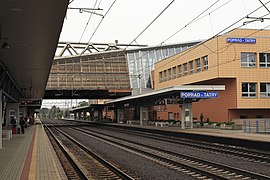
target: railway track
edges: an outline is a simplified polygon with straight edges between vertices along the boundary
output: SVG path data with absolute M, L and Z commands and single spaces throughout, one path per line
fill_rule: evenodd
M 81 170 L 77 165 L 75 161 L 70 157 L 66 149 L 66 148 L 63 147 L 61 143 L 52 132 L 45 124 L 44 126 L 45 130 L 52 145 L 58 157 L 65 172 L 68 179 L 83 179 L 81 180 L 87 179 L 87 177 Z
M 96 154 L 92 152 L 87 148 L 67 134 L 52 125 L 50 125 L 46 127 L 48 127 L 50 132 L 56 138 L 59 143 L 61 147 L 62 145 L 61 149 L 64 149 L 66 153 L 65 153 L 68 157 L 68 159 L 72 161 L 73 166 L 75 170 L 79 169 L 83 175 L 81 178 L 72 178 L 74 177 L 68 175 L 71 172 L 66 171 L 67 175 L 69 177 L 71 177 L 71 179 L 128 179 L 133 179 L 132 177 L 122 171 L 118 168 Z M 65 166 L 65 161 L 61 164 Z M 74 171 L 70 167 L 69 170 Z M 59 157 L 59 158 L 61 162 L 61 157 Z
M 122 133 L 148 138 L 166 142 L 174 143 L 187 147 L 191 148 L 190 147 L 202 150 L 209 152 L 226 154 L 226 155 L 238 157 L 242 158 L 246 160 L 258 163 L 265 163 L 270 164 L 270 153 L 265 152 L 256 150 L 239 147 L 216 143 L 211 143 L 182 138 L 176 137 L 170 137 L 158 134 L 154 134 L 145 132 L 141 132 L 123 129 L 115 128 L 102 127 L 102 129 L 104 129 L 116 131 Z
M 265 175 L 259 174 L 241 169 L 227 166 L 222 164 L 217 163 L 208 161 L 202 159 L 180 154 L 162 149 L 147 145 L 131 141 L 117 137 L 113 137 L 112 135 L 108 135 L 98 132 L 94 132 L 89 130 L 76 128 L 72 128 L 73 130 L 91 137 L 93 137 L 120 148 L 143 157 L 160 164 L 167 167 L 186 174 L 199 179 L 258 179 L 263 180 L 270 179 L 270 177 Z

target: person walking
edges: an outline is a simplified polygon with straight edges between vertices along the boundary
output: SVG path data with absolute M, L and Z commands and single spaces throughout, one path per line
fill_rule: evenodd
M 204 116 L 202 112 L 200 115 L 200 125 L 203 126 L 203 120 Z
M 25 121 L 23 117 L 21 117 L 19 123 L 19 124 L 21 128 L 21 132 L 23 135 L 25 131 L 24 130 L 26 122 Z

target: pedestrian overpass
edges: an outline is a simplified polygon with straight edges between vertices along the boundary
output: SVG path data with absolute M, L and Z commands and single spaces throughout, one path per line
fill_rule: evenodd
M 51 70 L 47 84 L 44 99 L 112 99 L 119 98 L 124 96 L 131 95 L 128 67 L 125 52 L 123 48 L 129 45 L 112 43 L 111 44 L 97 43 L 80 43 L 58 42 L 58 50 L 52 64 Z

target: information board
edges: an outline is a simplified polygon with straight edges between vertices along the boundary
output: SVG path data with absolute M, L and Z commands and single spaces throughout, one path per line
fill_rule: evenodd
M 256 43 L 256 39 L 254 38 L 227 38 L 227 42 L 230 43 L 242 43 L 255 44 Z
M 214 98 L 218 98 L 218 92 L 192 92 L 188 91 L 190 92 L 181 92 L 180 95 L 181 98 L 189 98 L 194 99 L 192 98 L 196 99 L 194 98 L 199 99 L 197 98 L 201 99 Z

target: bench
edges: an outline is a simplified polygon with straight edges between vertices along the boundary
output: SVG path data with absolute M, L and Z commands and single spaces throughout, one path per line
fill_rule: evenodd
M 155 126 L 158 127 L 158 126 L 162 127 L 166 126 L 167 127 L 168 126 L 168 122 L 155 122 Z
M 140 124 L 140 121 L 138 120 L 129 120 L 128 119 L 127 124 Z

